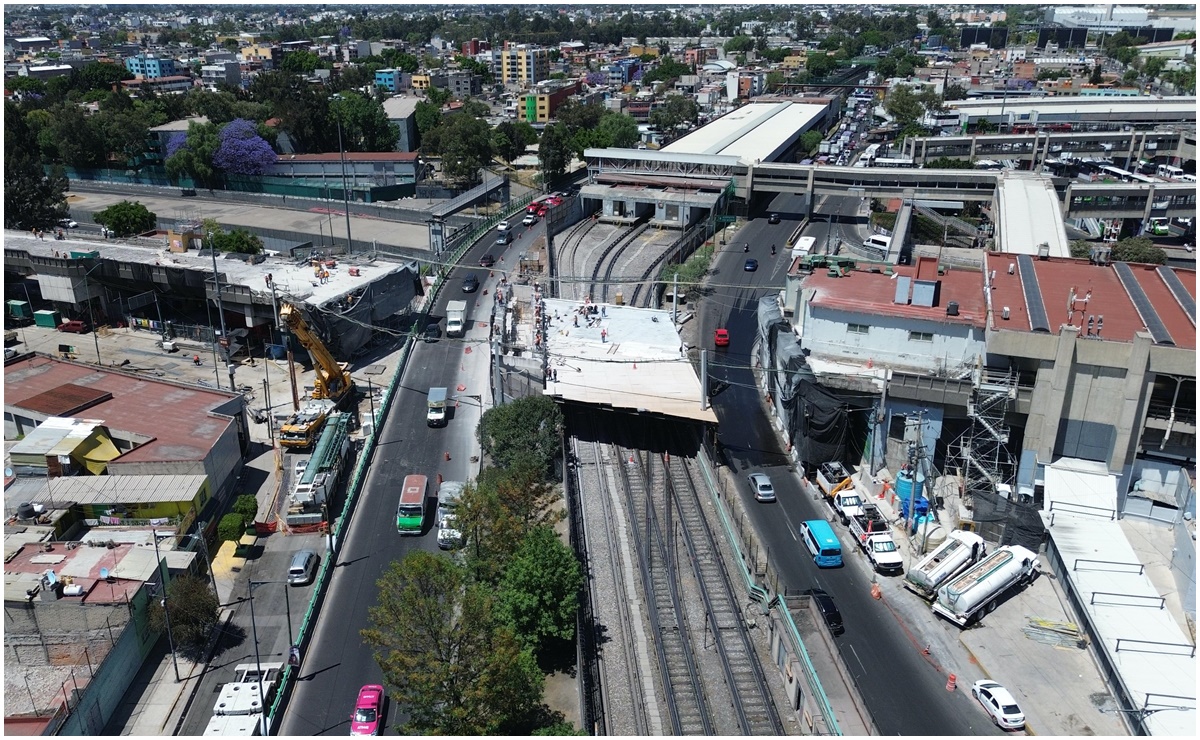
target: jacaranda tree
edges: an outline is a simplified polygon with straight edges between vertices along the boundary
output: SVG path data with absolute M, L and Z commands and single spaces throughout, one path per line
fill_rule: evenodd
M 221 130 L 219 146 L 213 157 L 213 164 L 228 174 L 262 175 L 267 173 L 278 158 L 270 145 L 258 133 L 254 123 L 245 119 L 238 118 L 231 121 Z

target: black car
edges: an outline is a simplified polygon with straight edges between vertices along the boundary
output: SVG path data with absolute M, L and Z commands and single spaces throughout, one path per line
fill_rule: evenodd
M 479 279 L 473 272 L 464 278 L 462 285 L 462 289 L 464 293 L 473 293 L 479 288 Z
M 749 272 L 755 272 L 758 268 L 758 261 L 752 258 L 746 260 L 744 266 L 744 271 Z
M 770 224 L 776 224 L 780 223 L 780 215 L 777 213 L 773 213 L 769 215 L 768 222 Z
M 434 323 L 427 326 L 424 331 L 422 337 L 425 342 L 437 342 L 441 335 L 440 324 Z
M 842 617 L 831 596 L 822 590 L 818 589 L 809 589 L 803 592 L 811 598 L 813 607 L 826 623 L 832 634 L 837 635 L 844 633 Z
M 479 261 L 480 266 L 489 268 L 495 265 L 495 260 L 492 254 L 489 253 L 482 256 Z

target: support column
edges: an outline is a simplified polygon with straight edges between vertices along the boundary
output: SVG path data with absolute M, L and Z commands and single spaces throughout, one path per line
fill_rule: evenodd
M 1118 416 L 1115 422 L 1115 436 L 1110 470 L 1116 472 L 1122 471 L 1126 465 L 1133 461 L 1145 419 L 1145 410 L 1148 404 L 1148 394 L 1154 383 L 1149 371 L 1149 355 L 1153 340 L 1147 331 L 1138 331 L 1135 335 L 1128 360 L 1127 371 L 1122 396 L 1116 409 Z
M 1066 407 L 1067 391 L 1071 384 L 1075 355 L 1075 344 L 1078 340 L 1079 327 L 1064 324 L 1060 326 L 1053 366 L 1039 370 L 1030 403 L 1030 413 L 1027 419 L 1025 434 L 1025 448 L 1035 450 L 1038 460 L 1051 460 L 1058 432 L 1059 422 Z

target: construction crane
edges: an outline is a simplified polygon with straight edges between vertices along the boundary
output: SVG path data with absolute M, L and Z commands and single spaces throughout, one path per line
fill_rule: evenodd
M 279 314 L 281 322 L 294 334 L 308 351 L 313 361 L 316 375 L 312 397 L 317 400 L 328 399 L 339 405 L 351 396 L 354 386 L 347 364 L 337 362 L 321 340 L 308 326 L 301 315 L 299 308 L 285 301 L 280 308 Z

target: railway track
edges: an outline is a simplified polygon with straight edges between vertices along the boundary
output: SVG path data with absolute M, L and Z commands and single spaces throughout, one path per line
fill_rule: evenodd
M 563 297 L 561 281 L 563 267 L 565 266 L 568 278 L 573 278 L 582 272 L 575 263 L 578 249 L 590 231 L 594 228 L 598 221 L 593 218 L 586 218 L 573 227 L 563 239 L 563 247 L 560 252 L 561 259 L 555 260 L 555 278 L 553 282 L 556 292 L 556 297 Z M 570 298 L 574 298 L 575 287 L 571 286 L 567 291 L 571 293 Z
M 643 221 L 624 232 L 604 250 L 597 262 L 591 276 L 591 281 L 583 295 L 592 295 L 594 300 L 600 303 L 608 303 L 609 287 L 619 259 L 637 237 L 648 228 L 648 223 Z M 600 280 L 600 275 L 603 270 L 604 277 Z M 599 287 L 599 293 L 594 292 Z

